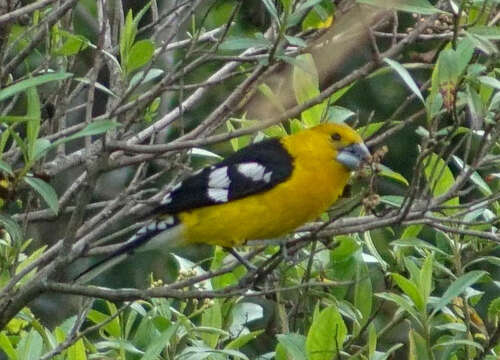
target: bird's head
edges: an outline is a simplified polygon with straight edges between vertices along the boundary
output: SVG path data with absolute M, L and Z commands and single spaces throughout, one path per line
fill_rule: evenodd
M 358 169 L 362 162 L 370 159 L 371 155 L 359 134 L 349 126 L 344 124 L 327 123 L 316 126 L 310 130 L 312 130 L 320 132 L 328 136 L 332 144 L 336 151 L 336 160 L 351 170 L 355 170 Z

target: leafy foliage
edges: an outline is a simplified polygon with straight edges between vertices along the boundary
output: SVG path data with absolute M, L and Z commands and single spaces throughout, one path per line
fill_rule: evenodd
M 0 353 L 7 359 L 173 359 L 184 360 L 261 359 L 294 360 L 360 359 L 497 359 L 500 353 L 499 233 L 500 150 L 499 3 L 486 1 L 432 3 L 425 0 L 389 1 L 370 0 L 354 1 L 216 1 L 210 6 L 197 2 L 149 2 L 139 9 L 129 9 L 119 2 L 70 1 L 9 8 L 0 18 L 2 54 L 0 72 Z M 354 123 L 374 154 L 372 161 L 352 178 L 352 193 L 317 221 L 290 235 L 286 244 L 238 248 L 258 270 L 248 270 L 220 248 L 185 250 L 168 257 L 164 254 L 139 258 L 101 279 L 104 287 L 84 286 L 71 282 L 89 255 L 110 253 L 105 243 L 126 238 L 147 209 L 193 169 L 201 168 L 255 141 L 296 132 L 323 122 Z M 56 311 L 42 295 L 53 294 Z M 75 302 L 65 294 L 79 295 L 83 298 Z

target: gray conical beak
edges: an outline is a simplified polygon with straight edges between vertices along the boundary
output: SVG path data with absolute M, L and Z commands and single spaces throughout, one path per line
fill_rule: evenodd
M 355 170 L 359 168 L 362 162 L 370 159 L 371 155 L 368 149 L 364 143 L 356 143 L 343 148 L 338 152 L 336 159 L 351 170 Z

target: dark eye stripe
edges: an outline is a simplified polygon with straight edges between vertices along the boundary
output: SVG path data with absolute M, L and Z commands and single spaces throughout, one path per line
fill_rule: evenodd
M 341 138 L 340 134 L 336 133 L 333 133 L 335 134 L 331 135 L 332 140 L 337 141 L 341 140 Z

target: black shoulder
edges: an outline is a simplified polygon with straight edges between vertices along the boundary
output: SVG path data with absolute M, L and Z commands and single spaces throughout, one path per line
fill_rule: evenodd
M 170 193 L 166 195 L 162 201 L 158 212 L 174 214 L 183 211 L 206 206 L 220 204 L 268 190 L 290 177 L 293 169 L 293 159 L 282 145 L 279 139 L 269 139 L 246 147 L 234 153 L 216 165 L 205 168 L 175 186 Z

